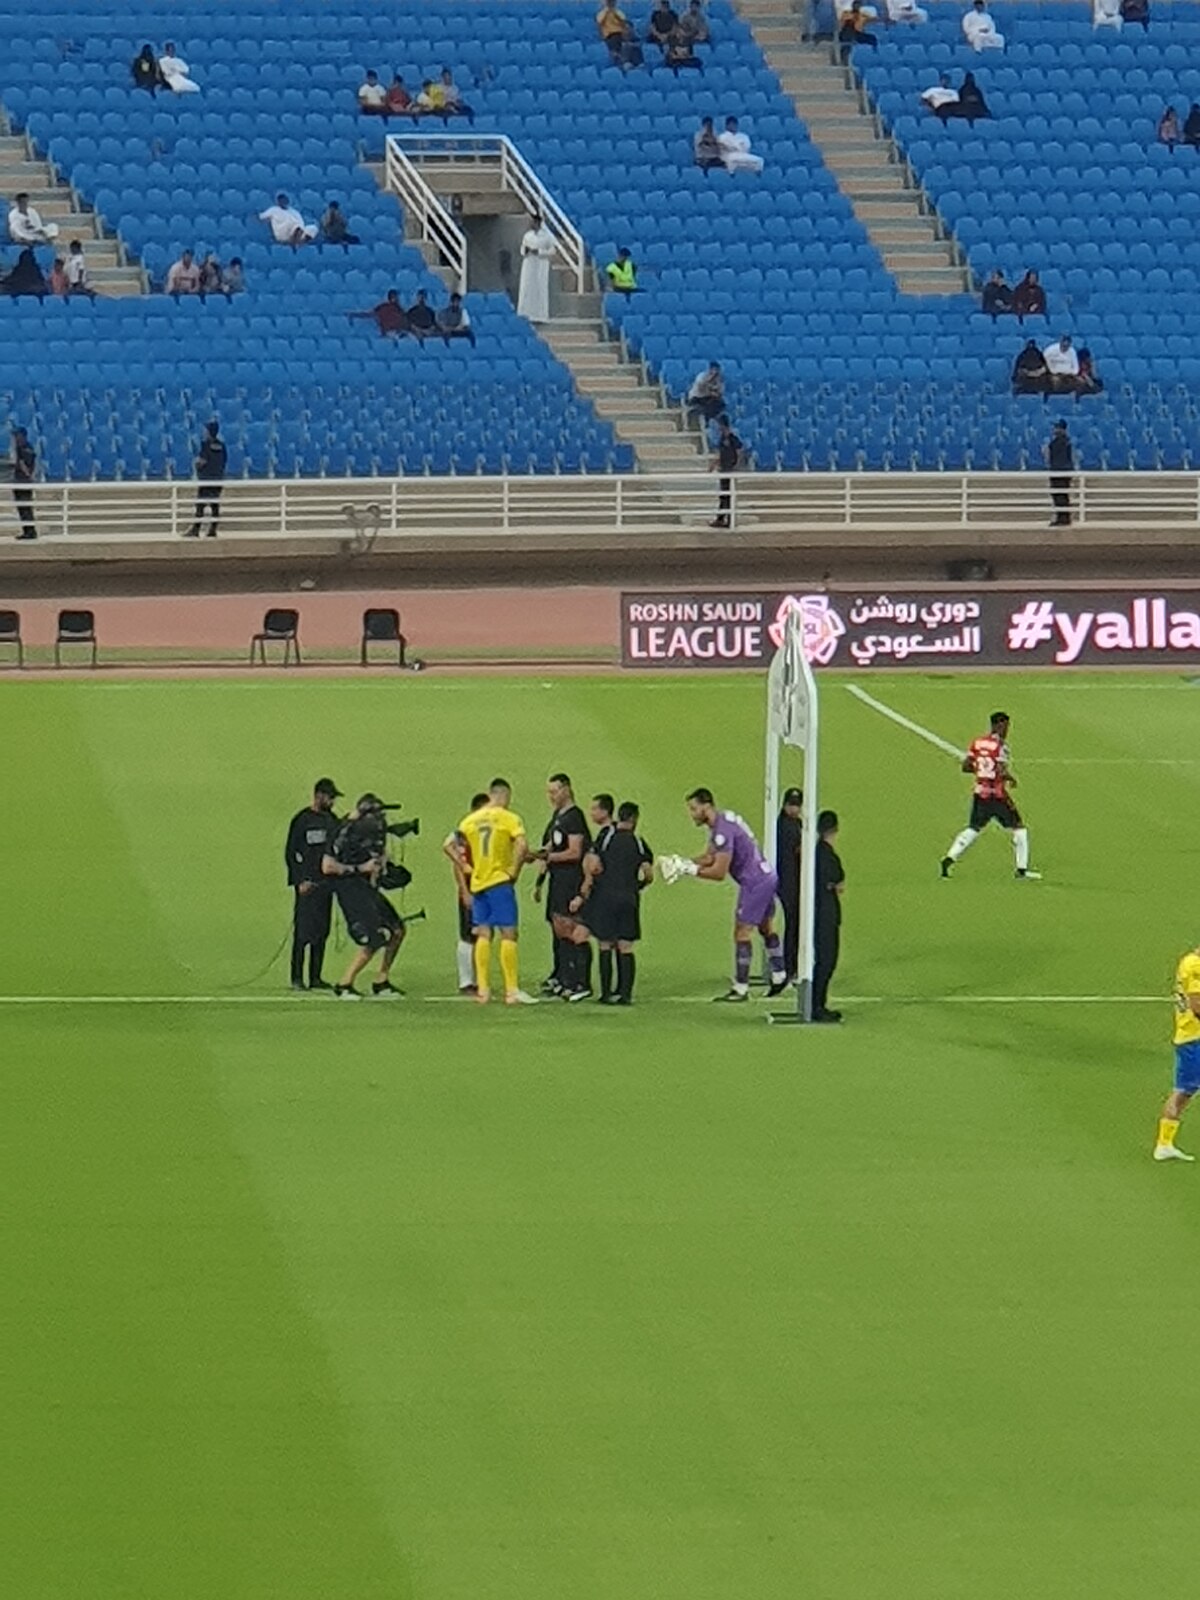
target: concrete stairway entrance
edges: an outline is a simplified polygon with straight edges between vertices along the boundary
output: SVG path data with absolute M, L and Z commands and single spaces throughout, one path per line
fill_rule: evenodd
M 942 236 L 937 216 L 924 207 L 921 191 L 907 186 L 905 166 L 898 160 L 891 140 L 882 136 L 862 94 L 829 46 L 803 42 L 799 17 L 790 0 L 736 0 L 739 11 L 752 27 L 762 51 L 838 183 L 902 291 L 913 295 L 959 295 L 970 286 L 952 242 Z
M 6 213 L 17 193 L 28 192 L 31 205 L 46 222 L 54 221 L 60 229 L 55 252 L 65 257 L 71 239 L 81 240 L 93 288 L 103 296 L 130 296 L 145 293 L 145 280 L 141 266 L 128 263 L 121 240 L 105 235 L 96 213 L 82 210 L 71 188 L 57 179 L 50 162 L 33 155 L 26 137 L 4 133 L 0 135 L 0 195 Z

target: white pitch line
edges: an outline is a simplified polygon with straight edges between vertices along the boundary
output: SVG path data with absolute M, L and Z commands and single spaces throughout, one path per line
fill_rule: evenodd
M 965 753 L 963 749 L 944 739 L 939 735 L 906 717 L 854 684 L 847 684 L 846 688 L 851 695 L 880 714 L 944 752 L 961 760 Z
M 0 1007 L 117 1006 L 219 1006 L 223 1005 L 314 1006 L 317 1002 L 307 997 L 269 994 L 189 995 L 0 995 Z M 1160 994 L 1101 995 L 1097 994 L 975 995 L 950 995 L 842 996 L 847 1004 L 926 1005 L 1167 1004 L 1170 997 Z M 403 1002 L 388 1002 L 388 1008 L 399 1011 L 406 1004 L 452 1004 L 467 1010 L 472 1002 L 455 995 L 414 996 Z M 710 995 L 655 996 L 646 1004 L 711 1004 Z M 546 1002 L 553 1011 L 555 1002 Z

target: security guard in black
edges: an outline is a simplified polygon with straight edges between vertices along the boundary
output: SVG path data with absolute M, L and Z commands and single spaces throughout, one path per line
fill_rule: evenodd
M 309 976 L 307 988 L 317 990 L 331 987 L 321 978 L 324 954 L 330 930 L 333 893 L 332 884 L 321 872 L 322 857 L 330 850 L 339 822 L 333 811 L 333 803 L 342 793 L 330 778 L 321 778 L 314 786 L 312 804 L 297 813 L 289 825 L 285 850 L 285 862 L 289 883 L 294 892 L 291 987 L 303 990 L 305 955 L 307 949 Z

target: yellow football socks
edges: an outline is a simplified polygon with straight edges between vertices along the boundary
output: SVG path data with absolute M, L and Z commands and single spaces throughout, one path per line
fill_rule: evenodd
M 516 940 L 502 938 L 500 942 L 500 964 L 503 975 L 506 994 L 511 994 L 519 989 L 518 946 Z
M 486 994 L 490 988 L 491 936 L 478 936 L 474 944 L 474 968 L 477 988 L 480 994 Z
M 1178 1120 L 1173 1120 L 1165 1117 L 1160 1119 L 1158 1127 L 1158 1146 L 1173 1147 L 1180 1124 Z

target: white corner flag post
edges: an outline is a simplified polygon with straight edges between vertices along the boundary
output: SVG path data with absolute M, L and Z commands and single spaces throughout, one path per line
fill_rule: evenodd
M 779 757 L 781 743 L 801 750 L 804 756 L 798 959 L 795 1009 L 770 1013 L 767 1021 L 777 1024 L 804 1023 L 812 1020 L 812 981 L 814 958 L 815 855 L 818 808 L 819 709 L 816 682 L 804 648 L 803 617 L 799 608 L 792 608 L 786 616 L 783 638 L 768 673 L 764 841 L 773 856 L 779 801 Z

